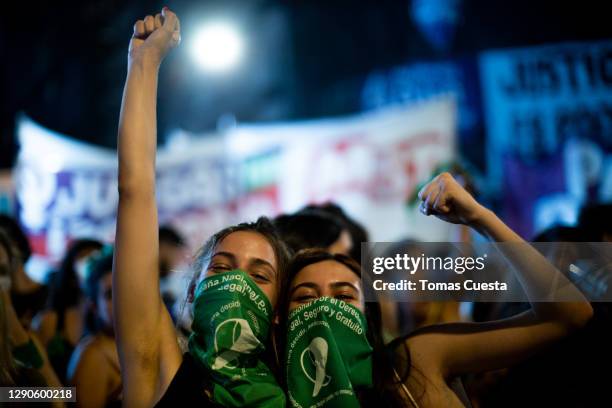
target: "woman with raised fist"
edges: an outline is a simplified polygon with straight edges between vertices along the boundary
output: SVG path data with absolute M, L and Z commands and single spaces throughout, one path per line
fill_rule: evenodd
M 271 352 L 270 333 L 288 257 L 286 250 L 269 220 L 262 218 L 253 223 L 246 223 L 220 230 L 201 249 L 194 264 L 194 281 L 190 288 L 190 299 L 193 305 L 193 333 L 189 340 L 189 351 L 183 354 L 179 346 L 173 323 L 160 295 L 158 266 L 159 250 L 157 213 L 155 190 L 156 105 L 158 70 L 166 54 L 180 43 L 179 19 L 166 7 L 161 13 L 136 22 L 129 48 L 127 77 L 121 109 L 118 139 L 119 169 L 118 179 L 119 199 L 113 279 L 113 305 L 115 313 L 115 330 L 122 374 L 124 407 L 172 406 L 255 406 L 285 408 L 285 393 L 277 383 L 274 373 L 276 362 Z
M 544 257 L 509 228 L 492 212 L 481 205 L 448 173 L 443 173 L 426 185 L 419 194 L 421 212 L 449 222 L 467 225 L 495 242 L 501 243 L 498 248 L 512 267 L 531 304 L 531 310 L 507 319 L 483 323 L 447 323 L 425 327 L 384 346 L 380 332 L 380 309 L 377 302 L 366 302 L 360 266 L 347 257 L 318 250 L 305 250 L 295 256 L 288 268 L 289 287 L 282 303 L 281 323 L 286 330 L 278 332 L 285 351 L 284 363 L 287 398 L 291 406 L 357 407 L 363 406 L 426 407 L 460 407 L 469 403 L 455 381 L 461 375 L 503 368 L 525 359 L 538 350 L 560 339 L 586 324 L 594 313 L 591 305 L 572 284 L 564 286 L 563 298 L 573 302 L 538 302 L 549 295 L 550 283 L 560 274 Z

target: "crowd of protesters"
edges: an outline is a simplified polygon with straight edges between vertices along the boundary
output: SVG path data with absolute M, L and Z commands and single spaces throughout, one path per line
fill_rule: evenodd
M 46 282 L 38 283 L 29 278 L 24 267 L 31 253 L 27 238 L 14 219 L 3 215 L 0 220 L 0 267 L 3 281 L 0 303 L 0 335 L 2 339 L 0 377 L 1 385 L 36 386 L 75 386 L 78 391 L 78 404 L 85 407 L 119 406 L 123 396 L 121 368 L 114 332 L 112 294 L 113 247 L 94 239 L 83 238 L 72 241 L 56 270 L 49 273 Z M 461 376 L 452 383 L 451 390 L 464 406 L 516 406 L 528 394 L 533 400 L 522 404 L 535 406 L 555 402 L 555 406 L 595 406 L 606 399 L 605 377 L 593 375 L 590 370 L 593 365 L 604 367 L 612 361 L 607 345 L 612 337 L 608 303 L 594 303 L 595 316 L 583 327 L 550 347 L 505 368 Z M 296 296 L 303 302 L 317 298 L 318 294 L 305 294 L 291 290 L 296 275 L 309 265 L 339 262 L 359 277 L 360 243 L 368 241 L 367 232 L 336 205 L 330 203 L 318 206 L 312 205 L 292 214 L 283 214 L 269 221 L 260 220 L 258 226 L 279 237 L 289 255 L 294 257 L 281 297 L 284 305 Z M 504 319 L 530 309 L 530 304 L 502 303 L 472 304 L 468 314 L 459 312 L 460 306 L 457 302 L 388 302 L 381 297 L 372 327 L 378 327 L 380 337 L 374 336 L 373 343 L 392 344 L 424 329 L 455 322 L 474 322 Z M 603 215 L 612 211 L 609 205 L 584 207 L 577 226 L 556 226 L 539 234 L 532 240 L 552 242 L 606 242 L 612 235 L 612 226 Z M 160 256 L 157 268 L 160 283 L 169 278 L 177 266 L 183 265 L 187 254 L 185 241 L 175 229 L 165 226 L 159 229 Z M 170 291 L 164 292 L 163 284 L 159 288 L 161 299 L 171 316 L 182 353 L 189 353 L 188 339 L 192 334 L 191 328 L 180 324 L 185 298 Z M 394 245 L 407 253 L 420 251 L 420 242 L 406 239 Z M 324 295 L 352 300 L 357 294 L 332 292 Z M 316 273 L 326 280 L 335 273 L 329 267 Z M 196 362 L 188 376 L 197 378 L 199 370 Z M 178 393 L 178 400 L 195 401 L 185 393 Z M 403 406 L 401 397 L 392 404 Z M 362 406 L 369 406 L 368 399 L 363 399 Z M 192 377 L 187 385 L 198 384 Z M 563 385 L 564 393 L 557 392 L 559 385 Z M 381 362 L 379 366 L 385 367 L 392 362 Z M 362 398 L 381 398 L 376 395 Z M 188 309 L 183 314 L 194 314 Z
M 155 194 L 156 98 L 158 68 L 166 54 L 180 42 L 179 18 L 166 8 L 161 13 L 136 22 L 130 44 L 128 72 L 119 127 L 119 199 L 116 240 L 111 244 L 84 237 L 74 240 L 45 284 L 30 279 L 25 267 L 32 250 L 17 221 L 5 215 L 0 218 L 0 382 L 1 386 L 76 386 L 79 407 L 129 406 L 228 406 L 232 407 L 337 406 L 447 407 L 462 406 L 598 406 L 606 397 L 605 377 L 594 374 L 592 366 L 606 367 L 610 360 L 605 341 L 610 339 L 607 304 L 591 305 L 575 285 L 568 288 L 575 302 L 537 302 L 541 281 L 552 278 L 557 271 L 539 252 L 526 243 L 523 251 L 503 253 L 531 300 L 524 304 L 473 304 L 467 313 L 458 302 L 426 302 L 400 303 L 381 298 L 379 302 L 366 302 L 363 291 L 360 244 L 368 241 L 367 231 L 335 204 L 309 205 L 295 213 L 229 226 L 213 235 L 194 256 L 190 264 L 191 278 L 184 297 L 175 295 L 165 283 L 186 256 L 186 242 L 174 228 L 158 226 Z M 442 172 L 421 189 L 418 197 L 422 213 L 462 226 L 462 238 L 478 233 L 494 242 L 525 242 L 494 214 L 479 203 L 457 176 Z M 611 205 L 585 206 L 576 227 L 556 227 L 538 235 L 535 241 L 611 241 Z M 420 243 L 406 239 L 396 245 L 403 252 L 419 251 Z M 322 309 L 340 314 L 344 320 L 327 318 Z M 305 316 L 317 324 L 303 325 Z

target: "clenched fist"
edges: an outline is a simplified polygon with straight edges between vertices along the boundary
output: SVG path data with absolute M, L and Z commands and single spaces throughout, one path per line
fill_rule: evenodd
M 486 209 L 482 206 L 455 180 L 451 174 L 445 172 L 436 177 L 419 191 L 418 196 L 421 201 L 420 206 L 420 211 L 426 215 L 433 215 L 445 221 L 456 224 L 472 225 L 480 219 Z
M 165 6 L 160 13 L 156 14 L 155 17 L 148 15 L 142 20 L 138 20 L 134 25 L 134 31 L 129 46 L 129 57 L 131 60 L 142 57 L 148 57 L 160 64 L 169 50 L 177 46 L 180 41 L 180 25 L 178 17 Z

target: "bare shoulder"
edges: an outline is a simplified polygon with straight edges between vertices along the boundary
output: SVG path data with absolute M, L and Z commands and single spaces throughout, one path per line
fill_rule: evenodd
M 444 342 L 443 335 L 431 329 L 426 328 L 416 331 L 403 340 L 403 344 L 404 348 L 409 354 L 411 364 L 424 370 L 428 373 L 438 375 L 444 377 L 442 370 L 441 357 L 443 353 Z
M 461 407 L 465 406 L 449 386 L 438 362 L 432 340 L 435 344 L 435 334 L 427 331 L 420 331 L 409 336 L 396 343 L 395 353 L 397 357 L 396 361 L 398 365 L 396 369 L 401 382 L 397 387 L 397 391 L 407 403 L 410 407 L 412 398 L 420 407 Z
M 100 340 L 93 336 L 88 336 L 79 342 L 76 347 L 71 359 L 76 359 L 78 361 L 85 359 L 102 359 L 103 357 Z
M 95 367 L 99 370 L 104 365 L 104 357 L 99 348 L 99 346 L 96 346 L 96 341 L 94 337 L 89 336 L 80 341 L 77 345 L 70 359 L 67 369 L 68 378 L 70 382 L 74 382 L 76 377 L 84 370 L 88 370 L 88 367 Z

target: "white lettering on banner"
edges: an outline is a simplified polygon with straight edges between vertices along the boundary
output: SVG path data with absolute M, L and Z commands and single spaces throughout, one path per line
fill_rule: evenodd
M 56 194 L 55 204 L 50 211 L 50 217 L 60 217 L 69 218 L 75 215 L 84 216 L 88 216 L 94 219 L 103 219 L 114 216 L 118 199 L 118 195 L 116 173 L 107 173 L 84 173 L 62 174 L 58 174 L 58 186 Z M 66 179 L 67 184 L 61 186 L 59 177 Z
M 56 178 L 55 174 L 42 171 L 36 166 L 32 164 L 28 165 L 23 164 L 18 167 L 16 172 L 17 200 L 21 203 L 21 220 L 24 225 L 32 231 L 38 231 L 46 226 L 47 220 L 45 213 L 46 209 L 51 203 L 55 194 L 56 186 Z

